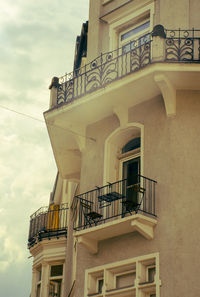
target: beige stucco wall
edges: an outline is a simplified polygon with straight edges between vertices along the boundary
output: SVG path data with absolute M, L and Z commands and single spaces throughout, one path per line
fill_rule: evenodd
M 190 11 L 189 18 L 189 27 L 191 28 L 195 27 L 193 28 L 199 29 L 200 27 L 199 13 L 198 13 L 200 9 L 200 1 L 196 0 L 190 0 L 189 3 L 189 13 Z
M 176 1 L 166 0 L 160 0 L 160 23 L 165 27 L 170 29 L 189 28 L 189 7 L 190 1 L 188 0 L 180 0 Z
M 87 135 L 88 135 L 96 140 L 95 143 L 89 140 L 83 153 L 82 154 L 82 162 L 80 184 L 80 192 L 85 192 L 90 190 L 96 186 L 102 186 L 103 178 L 103 173 L 104 147 L 105 141 L 109 134 L 115 129 L 119 126 L 119 119 L 114 115 L 111 117 L 106 118 L 102 121 L 98 122 L 92 125 L 88 126 L 87 131 Z
M 162 97 L 158 97 L 132 108 L 129 112 L 129 121 L 144 123 L 144 175 L 157 180 L 158 182 L 156 196 L 158 223 L 155 229 L 155 238 L 149 241 L 137 233 L 132 233 L 100 242 L 98 254 L 93 255 L 84 247 L 78 244 L 77 257 L 76 296 L 83 296 L 85 269 L 120 260 L 156 252 L 160 253 L 160 278 L 162 282 L 161 297 L 173 296 L 178 297 L 197 296 L 198 292 L 197 286 L 199 275 L 198 255 L 200 251 L 198 243 L 200 239 L 198 214 L 200 206 L 199 193 L 199 179 L 200 159 L 199 154 L 200 140 L 198 136 L 200 104 L 200 92 L 190 91 L 177 91 L 177 115 L 173 118 L 167 118 Z M 83 164 L 81 175 L 81 189 L 93 187 L 102 181 L 103 169 L 103 148 L 104 142 L 109 133 L 119 125 L 115 115 L 88 127 L 88 134 L 95 135 L 97 142 L 93 147 L 90 145 L 83 156 Z

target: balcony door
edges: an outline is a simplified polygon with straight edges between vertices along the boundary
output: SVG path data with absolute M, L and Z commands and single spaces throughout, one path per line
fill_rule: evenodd
M 137 191 L 134 190 L 134 186 L 138 185 L 140 182 L 139 178 L 140 170 L 140 157 L 137 157 L 123 162 L 123 179 L 126 179 L 124 193 L 127 201 L 126 210 L 128 210 L 133 207 L 134 209 L 134 206 L 137 206 L 138 202 L 139 204 L 138 197 L 139 199 Z
M 139 198 L 140 198 L 138 193 L 136 190 L 140 183 L 140 138 L 135 138 L 130 141 L 123 147 L 121 157 L 121 164 L 120 168 L 121 172 L 121 176 L 124 181 L 123 184 L 123 196 L 125 196 L 124 207 L 123 205 L 122 213 L 123 213 L 130 210 L 136 208 L 139 203 Z

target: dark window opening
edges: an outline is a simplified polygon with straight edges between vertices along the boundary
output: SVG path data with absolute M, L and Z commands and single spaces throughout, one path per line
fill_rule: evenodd
M 53 265 L 55 266 L 51 266 L 51 272 L 50 276 L 52 277 L 57 276 L 61 276 L 63 273 L 63 265 Z
M 141 141 L 140 137 L 136 137 L 138 138 L 135 138 L 131 140 L 126 144 L 125 145 L 122 149 L 122 153 L 125 153 L 135 149 L 140 148 Z

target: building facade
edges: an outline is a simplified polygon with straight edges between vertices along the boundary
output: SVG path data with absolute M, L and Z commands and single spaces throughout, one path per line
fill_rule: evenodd
M 199 290 L 199 261 L 200 245 L 199 216 L 200 202 L 199 198 L 200 140 L 198 131 L 200 124 L 200 25 L 199 15 L 200 2 L 195 0 L 90 0 L 89 21 L 83 24 L 81 35 L 77 38 L 73 72 L 60 78 L 54 77 L 50 86 L 50 106 L 44 115 L 58 170 L 58 173 L 48 208 L 40 209 L 31 216 L 28 245 L 33 258 L 32 297 L 85 297 L 89 296 L 106 297 L 197 297 Z

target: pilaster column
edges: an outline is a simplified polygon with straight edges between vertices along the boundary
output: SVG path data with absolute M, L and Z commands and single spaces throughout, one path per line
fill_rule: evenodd
M 45 262 L 43 262 L 42 265 L 42 272 L 41 287 L 41 296 L 44 297 L 48 297 L 49 285 L 49 265 Z
M 31 297 L 36 297 L 36 288 L 37 276 L 37 272 L 36 268 L 32 268 L 32 284 L 31 293 Z
M 165 43 L 166 35 L 164 27 L 161 25 L 157 25 L 153 28 L 152 37 L 153 38 L 152 45 L 152 62 L 161 62 L 165 60 Z

